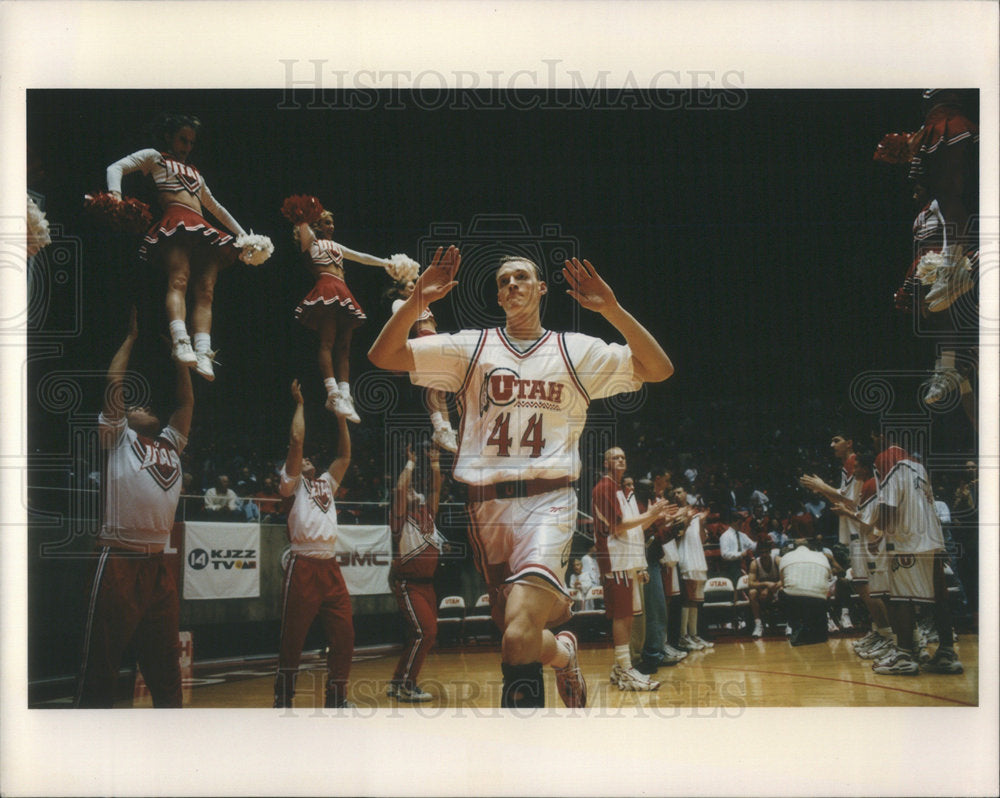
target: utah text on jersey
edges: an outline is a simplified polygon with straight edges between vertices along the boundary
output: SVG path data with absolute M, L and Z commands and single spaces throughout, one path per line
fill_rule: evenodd
M 139 468 L 148 472 L 165 492 L 169 490 L 180 477 L 181 469 L 180 459 L 173 446 L 161 438 L 152 439 L 138 434 L 130 447 L 139 461 Z

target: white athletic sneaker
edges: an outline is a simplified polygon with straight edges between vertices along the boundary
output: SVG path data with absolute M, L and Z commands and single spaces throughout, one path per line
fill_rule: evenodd
M 828 617 L 828 632 L 835 632 L 839 631 L 839 628 L 832 618 Z
M 893 655 L 877 662 L 873 667 L 873 672 L 884 675 L 917 675 L 920 671 L 918 664 L 914 661 L 906 651 L 895 650 Z
M 853 624 L 851 619 L 850 614 L 847 608 L 842 608 L 841 618 L 839 624 L 841 628 L 845 630 L 853 628 Z
M 586 707 L 587 691 L 587 686 L 581 670 L 579 666 L 577 653 L 578 649 L 577 640 L 574 634 L 568 631 L 563 631 L 556 635 L 557 640 L 562 640 L 571 650 L 570 658 L 566 666 L 555 669 L 557 689 L 565 706 L 569 708 Z
M 455 431 L 450 427 L 442 427 L 434 431 L 431 439 L 433 444 L 444 450 L 454 453 L 457 452 L 458 446 L 457 437 Z
M 387 686 L 386 695 L 390 698 L 397 698 L 400 687 L 400 682 L 390 681 Z
M 693 635 L 693 640 L 699 644 L 704 649 L 709 649 L 714 648 L 714 642 L 709 641 L 697 635 Z
M 680 639 L 679 643 L 680 647 L 688 651 L 695 651 L 702 650 L 706 647 L 700 643 L 693 637 L 689 635 L 683 635 Z
M 761 620 L 756 620 L 754 626 L 752 633 L 752 637 L 756 639 L 761 638 L 763 634 L 763 625 Z
M 785 635 L 787 636 L 791 636 L 792 634 L 792 629 L 790 625 L 791 624 L 786 624 L 785 631 Z
M 874 630 L 870 630 L 866 635 L 859 639 L 852 641 L 852 645 L 856 651 L 865 648 L 874 642 L 876 638 L 881 636 Z
M 660 682 L 652 680 L 647 676 L 638 672 L 635 668 L 631 667 L 627 669 L 619 669 L 617 687 L 622 691 L 656 691 L 660 686 Z
M 668 644 L 664 646 L 665 655 L 669 658 L 677 660 L 682 660 L 688 656 L 688 652 L 674 647 Z
M 325 409 L 332 413 L 336 413 L 336 402 L 339 398 L 339 393 L 328 394 L 326 401 L 324 405 Z
M 399 685 L 396 696 L 397 700 L 413 703 L 427 702 L 433 700 L 433 695 L 422 690 L 419 686 L 415 685 L 411 688 L 408 688 L 404 685 Z
M 197 356 L 193 349 L 189 338 L 185 337 L 177 340 L 173 347 L 171 355 L 173 360 L 191 367 L 195 366 L 198 360 Z
M 213 365 L 217 352 L 218 351 L 196 352 L 197 363 L 195 369 L 196 373 L 208 381 L 214 381 L 215 375 Z
M 333 404 L 333 410 L 336 415 L 344 418 L 353 423 L 360 423 L 361 419 L 357 414 L 350 396 L 341 394 L 336 397 Z
M 879 639 L 863 649 L 856 651 L 857 655 L 861 658 L 867 660 L 877 660 L 883 657 L 895 648 L 891 640 L 880 636 Z
M 928 383 L 928 388 L 924 396 L 924 402 L 927 404 L 935 404 L 948 396 L 953 390 L 957 389 L 960 379 L 958 372 L 954 369 L 937 369 L 934 373 Z

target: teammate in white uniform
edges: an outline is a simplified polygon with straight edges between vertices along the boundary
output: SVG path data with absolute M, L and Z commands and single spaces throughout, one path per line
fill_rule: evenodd
M 645 551 L 644 530 L 663 517 L 669 503 L 662 499 L 655 502 L 644 512 L 640 512 L 634 490 L 625 489 L 623 477 L 627 466 L 625 453 L 621 448 L 613 447 L 604 453 L 604 476 L 592 489 L 592 506 L 595 522 L 595 535 L 604 589 L 606 615 L 612 620 L 612 640 L 614 648 L 614 661 L 609 680 L 622 690 L 656 690 L 661 684 L 633 667 L 629 646 L 635 616 L 642 613 L 642 587 L 649 579 Z
M 915 604 L 933 604 L 940 645 L 932 660 L 924 665 L 926 671 L 944 673 L 962 673 L 962 667 L 953 649 L 952 629 L 943 572 L 944 540 L 940 522 L 934 510 L 932 488 L 925 468 L 900 447 L 886 445 L 885 438 L 877 432 L 873 437 L 884 450 L 875 460 L 877 491 L 876 505 L 870 512 L 871 525 L 883 530 L 888 535 L 890 618 L 896 637 L 896 648 L 874 664 L 873 671 L 887 675 L 916 675 L 921 669 L 914 657 Z M 866 517 L 855 514 L 857 520 L 862 523 Z
M 89 594 L 80 676 L 75 706 L 86 708 L 112 707 L 121 660 L 130 642 L 136 642 L 138 662 L 156 707 L 180 708 L 182 704 L 181 679 L 179 660 L 179 599 L 173 570 L 165 564 L 163 552 L 169 540 L 182 485 L 180 455 L 185 447 L 193 413 L 194 399 L 189 368 L 177 364 L 177 407 L 165 428 L 147 407 L 125 408 L 123 383 L 131 352 L 139 331 L 133 307 L 127 336 L 109 366 L 104 407 L 99 419 L 101 445 L 107 452 L 103 521 L 98 537 L 99 555 Z
M 221 204 L 216 201 L 198 170 L 186 162 L 194 146 L 200 123 L 196 117 L 166 114 L 156 119 L 154 133 L 164 150 L 142 149 L 107 166 L 106 175 L 109 192 L 120 199 L 122 176 L 139 170 L 153 178 L 163 210 L 163 216 L 146 234 L 139 257 L 155 259 L 167 272 L 166 311 L 175 359 L 195 369 L 199 375 L 210 381 L 214 379 L 213 353 L 210 340 L 214 291 L 219 269 L 231 262 L 237 253 L 233 238 L 244 234 L 244 230 Z M 186 293 L 193 272 L 194 304 L 191 317 L 193 344 L 186 327 Z M 201 214 L 204 207 L 230 232 L 224 232 L 210 225 Z
M 681 614 L 681 628 L 680 649 L 691 651 L 714 648 L 714 644 L 698 635 L 698 619 L 700 606 L 704 603 L 704 587 L 707 580 L 707 562 L 704 551 L 705 534 L 704 521 L 708 511 L 699 512 L 689 502 L 689 494 L 681 485 L 673 489 L 672 497 L 675 503 L 686 511 L 679 518 L 684 528 L 677 536 L 678 564 L 684 588 L 684 596 Z
M 839 542 L 849 547 L 853 587 L 864 604 L 872 620 L 873 628 L 866 637 L 870 640 L 877 630 L 889 626 L 885 606 L 881 600 L 872 597 L 868 574 L 867 536 L 862 533 L 859 523 L 849 514 L 839 513 Z M 833 454 L 841 463 L 841 483 L 839 488 L 834 488 L 816 475 L 803 475 L 799 481 L 802 486 L 826 498 L 833 505 L 842 504 L 853 509 L 858 508 L 863 481 L 855 475 L 857 460 L 853 439 L 841 434 L 835 434 L 831 440 L 830 446 Z M 851 623 L 845 607 L 840 625 L 846 629 Z
M 461 258 L 456 247 L 437 251 L 431 264 L 418 278 L 415 292 L 388 321 L 368 354 L 379 368 L 410 372 L 414 383 L 456 393 L 462 420 L 454 476 L 468 485 L 471 533 L 477 564 L 491 589 L 494 617 L 502 629 L 503 707 L 544 707 L 543 663 L 555 665 L 561 699 L 570 706 L 585 706 L 586 690 L 577 663 L 575 638 L 566 631 L 557 638 L 545 627 L 569 618 L 569 601 L 564 579 L 577 512 L 577 498 L 571 484 L 581 472 L 577 441 L 584 427 L 589 400 L 638 389 L 643 382 L 667 379 L 673 366 L 657 342 L 618 302 L 609 286 L 588 261 L 566 261 L 563 271 L 569 295 L 587 309 L 598 312 L 624 336 L 626 345 L 608 343 L 582 334 L 546 331 L 540 323 L 540 301 L 548 289 L 535 264 L 524 258 L 506 258 L 496 273 L 498 300 L 506 315 L 506 327 L 408 339 L 409 330 L 427 306 L 452 291 Z

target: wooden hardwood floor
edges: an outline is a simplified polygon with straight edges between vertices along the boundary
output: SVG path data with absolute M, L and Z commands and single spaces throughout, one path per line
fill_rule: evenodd
M 955 646 L 965 671 L 959 675 L 884 676 L 873 673 L 870 663 L 855 656 L 849 637 L 832 637 L 827 643 L 794 648 L 782 637 L 754 641 L 748 638 L 720 639 L 712 651 L 691 653 L 680 665 L 660 669 L 655 678 L 662 682 L 657 692 L 621 692 L 608 681 L 613 652 L 608 645 L 583 645 L 579 660 L 588 685 L 588 712 L 619 708 L 639 708 L 668 716 L 684 708 L 701 708 L 722 716 L 755 707 L 947 707 L 976 706 L 978 701 L 978 636 L 964 634 Z M 397 708 L 433 717 L 498 707 L 500 695 L 499 650 L 494 646 L 484 645 L 433 651 L 427 658 L 420 679 L 421 687 L 435 697 L 423 705 L 398 702 L 386 696 L 386 686 L 396 662 L 397 652 L 356 652 L 350 680 L 350 699 L 361 710 Z M 258 662 L 196 667 L 187 706 L 203 708 L 271 706 L 274 663 Z M 325 664 L 316 654 L 303 658 L 294 709 L 322 707 Z M 563 707 L 557 696 L 553 670 L 545 668 L 547 707 Z

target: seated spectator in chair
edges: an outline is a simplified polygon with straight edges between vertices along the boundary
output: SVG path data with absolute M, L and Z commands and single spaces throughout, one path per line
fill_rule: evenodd
M 243 516 L 238 510 L 238 497 L 229 485 L 229 476 L 222 474 L 217 477 L 215 485 L 207 490 L 204 495 L 204 507 L 207 519 L 220 521 L 242 520 Z
M 782 600 L 792 631 L 790 643 L 795 646 L 826 642 L 828 638 L 827 613 L 827 596 L 832 573 L 831 560 L 821 551 L 814 550 L 815 542 L 811 539 L 798 538 L 790 552 L 782 556 L 779 563 L 779 570 L 782 586 Z
M 772 556 L 772 544 L 768 542 L 759 542 L 756 547 L 755 557 L 751 560 L 748 575 L 748 597 L 754 621 L 753 638 L 760 638 L 763 634 L 762 608 L 776 606 L 782 585 L 780 573 L 780 558 Z

